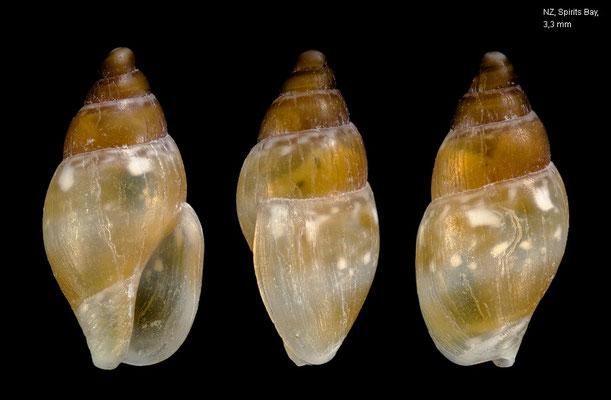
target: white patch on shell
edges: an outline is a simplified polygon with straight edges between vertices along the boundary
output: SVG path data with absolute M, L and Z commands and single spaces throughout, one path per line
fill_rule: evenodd
M 436 268 L 436 264 L 433 262 L 432 261 L 429 265 L 429 270 L 433 273 L 435 272 Z
M 162 326 L 162 322 L 161 320 L 157 320 L 155 321 L 150 323 L 149 326 L 150 327 L 157 328 L 157 329 L 161 327 Z
M 311 220 L 307 220 L 305 221 L 306 239 L 311 242 L 314 241 L 317 231 L 317 226 L 315 222 Z
M 129 173 L 133 176 L 137 176 L 142 175 L 152 170 L 153 167 L 149 159 L 144 158 L 140 157 L 134 157 L 130 159 L 127 168 Z
M 459 197 L 458 198 L 462 204 L 465 204 L 471 201 L 479 195 L 476 193 L 464 193 Z M 482 200 L 478 203 L 483 204 Z
M 463 261 L 460 255 L 456 254 L 450 258 L 450 263 L 452 267 L 457 267 L 462 264 Z
M 512 201 L 515 199 L 517 192 L 517 188 L 515 187 L 511 187 L 508 192 L 508 198 L 511 202 Z
M 74 182 L 74 168 L 70 165 L 66 165 L 63 169 L 58 179 L 58 183 L 62 192 L 66 192 L 73 186 Z
M 284 145 L 278 149 L 278 152 L 280 156 L 284 156 L 290 153 L 292 149 L 293 148 L 289 145 Z
M 499 227 L 502 223 L 502 219 L 499 215 L 492 211 L 484 207 L 480 207 L 466 211 L 467 217 L 471 226 L 473 227 L 482 226 L 486 226 Z
M 534 199 L 538 207 L 543 211 L 549 211 L 555 207 L 551 200 L 549 190 L 546 184 L 545 186 L 536 188 L 534 191 Z
M 128 298 L 133 298 L 135 294 L 135 285 L 131 281 L 128 285 Z
M 560 226 L 558 226 L 555 231 L 553 235 L 553 236 L 556 240 L 560 240 L 562 235 L 562 227 Z
M 297 138 L 297 143 L 301 145 L 310 142 L 312 139 L 311 135 L 302 135 L 298 137 Z
M 367 264 L 371 261 L 371 252 L 367 252 L 363 257 L 363 261 L 366 265 Z
M 337 263 L 337 267 L 339 270 L 343 270 L 347 267 L 347 263 L 345 258 L 344 257 L 340 257 L 342 258 L 339 258 Z
M 159 258 L 157 258 L 154 263 L 153 268 L 156 272 L 161 272 L 163 269 L 163 261 Z
M 443 220 L 447 214 L 451 207 L 450 208 L 449 204 L 446 204 L 442 210 L 440 216 L 438 218 L 441 220 Z
M 527 240 L 523 240 L 519 245 L 520 248 L 524 250 L 528 250 L 532 247 L 531 243 Z
M 468 268 L 472 270 L 475 270 L 477 268 L 477 264 L 474 262 L 472 262 L 468 264 Z
M 492 248 L 491 253 L 494 257 L 496 257 L 500 255 L 509 247 L 510 243 L 510 242 L 505 241 L 498 244 Z
M 321 214 L 323 215 L 319 215 L 315 220 L 315 223 L 318 225 L 322 225 L 328 221 L 331 217 L 332 216 L 325 214 Z
M 281 205 L 274 205 L 271 209 L 270 222 L 272 234 L 275 240 L 285 235 L 285 231 L 286 221 L 288 217 L 288 212 L 287 208 Z
M 117 106 L 119 110 L 126 110 L 129 106 L 131 102 L 131 98 L 129 99 L 124 99 L 117 101 Z

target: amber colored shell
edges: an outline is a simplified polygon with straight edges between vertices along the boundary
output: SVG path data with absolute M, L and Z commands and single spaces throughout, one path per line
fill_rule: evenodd
M 460 101 L 451 125 L 451 129 L 439 151 L 434 166 L 431 191 L 433 199 L 447 195 L 481 187 L 491 183 L 522 176 L 545 168 L 550 162 L 550 154 L 548 138 L 544 126 L 531 108 L 528 99 L 517 82 L 513 66 L 504 55 L 498 52 L 489 52 L 483 56 L 479 73 L 474 79 L 469 90 Z
M 349 123 L 349 114 L 345 101 L 335 86 L 335 79 L 332 71 L 327 65 L 325 55 L 314 49 L 301 54 L 298 59 L 291 75 L 284 84 L 280 95 L 270 107 L 261 126 L 258 139 L 260 141 L 267 137 L 307 130 L 341 126 Z
M 166 136 L 167 130 L 165 118 L 159 102 L 151 92 L 146 77 L 135 67 L 135 56 L 129 48 L 122 48 L 113 49 L 103 63 L 99 80 L 94 85 L 87 96 L 85 104 L 73 119 L 67 133 L 64 148 L 64 158 L 77 154 L 107 148 L 125 146 L 149 142 Z
M 285 83 L 279 96 L 271 105 L 261 126 L 257 143 L 246 157 L 239 177 L 236 198 L 236 208 L 243 233 L 253 253 L 255 272 L 262 299 L 275 326 L 283 341 L 288 355 L 297 365 L 322 364 L 332 359 L 352 326 L 366 297 L 374 277 L 379 253 L 379 228 L 373 192 L 367 181 L 367 162 L 364 145 L 357 127 L 350 122 L 347 106 L 335 85 L 335 78 L 322 53 L 311 50 L 301 54 L 292 73 Z
M 50 182 L 43 209 L 43 235 L 45 250 L 55 278 L 74 312 L 85 335 L 94 365 L 103 369 L 114 369 L 121 363 L 136 365 L 148 365 L 160 362 L 171 356 L 182 344 L 191 328 L 198 307 L 203 267 L 204 241 L 202 228 L 196 213 L 186 202 L 186 174 L 178 147 L 167 131 L 163 113 L 144 76 L 136 67 L 133 53 L 128 48 L 119 48 L 112 51 L 103 63 L 100 80 L 91 89 L 84 105 L 73 120 L 66 137 L 63 159 Z
M 257 168 L 245 168 L 245 182 L 256 178 L 247 176 L 249 171 L 257 174 L 257 185 L 264 185 L 265 197 L 298 198 L 314 198 L 343 193 L 363 188 L 367 180 L 367 159 L 361 137 L 354 125 L 350 123 L 348 109 L 340 92 L 336 89 L 334 73 L 327 65 L 325 55 L 315 50 L 309 50 L 300 55 L 291 74 L 284 84 L 278 98 L 272 103 L 262 123 L 258 138 L 259 146 L 252 152 L 265 155 L 257 156 Z
M 362 139 L 355 125 L 350 122 L 347 106 L 335 84 L 334 74 L 327 65 L 325 55 L 315 50 L 309 50 L 300 55 L 291 74 L 284 84 L 278 98 L 271 104 L 260 128 L 257 145 L 253 147 L 242 168 L 237 191 L 237 205 L 241 226 L 251 247 L 258 204 L 265 199 L 274 198 L 308 199 L 341 194 L 361 189 L 366 185 L 368 172 L 366 153 Z
M 502 53 L 491 52 L 484 55 L 480 69 L 469 90 L 459 102 L 450 131 L 439 149 L 433 173 L 431 192 L 433 199 L 426 210 L 419 227 L 416 245 L 416 281 L 420 307 L 430 335 L 439 351 L 457 365 L 470 365 L 490 361 L 503 368 L 513 365 L 523 337 L 535 310 L 555 275 L 565 250 L 569 226 L 568 200 L 563 182 L 558 171 L 550 159 L 550 150 L 546 131 L 517 82 L 513 67 Z

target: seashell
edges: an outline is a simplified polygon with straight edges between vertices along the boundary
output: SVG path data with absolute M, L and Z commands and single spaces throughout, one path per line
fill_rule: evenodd
M 341 94 L 335 87 L 335 78 L 322 53 L 311 50 L 300 55 L 292 74 L 283 86 L 281 94 L 271 105 L 261 126 L 257 145 L 251 150 L 243 165 L 239 179 L 236 199 L 238 216 L 243 233 L 254 254 L 255 272 L 262 299 L 291 359 L 298 365 L 326 363 L 333 358 L 354 322 L 366 298 L 376 270 L 379 248 L 378 218 L 372 190 L 367 181 L 367 161 L 362 139 L 356 127 L 350 122 L 347 107 Z
M 432 179 L 432 201 L 425 212 L 418 231 L 416 262 L 417 288 L 421 310 L 432 339 L 442 354 L 455 363 L 464 366 L 492 360 L 497 366 L 506 367 L 513 365 L 522 339 L 535 309 L 554 277 L 565 249 L 569 225 L 568 202 L 564 185 L 559 173 L 551 161 L 547 133 L 517 82 L 513 67 L 503 53 L 491 52 L 484 55 L 479 73 L 474 79 L 468 92 L 460 101 L 449 132 L 437 154 Z
M 164 114 L 145 77 L 136 67 L 133 53 L 128 48 L 119 48 L 112 51 L 103 63 L 100 80 L 91 89 L 84 105 L 74 118 L 66 136 L 63 160 L 57 169 L 48 188 L 43 215 L 43 231 L 45 248 L 53 273 L 75 314 L 86 337 L 94 364 L 101 369 L 112 369 L 122 362 L 134 365 L 149 365 L 166 359 L 178 349 L 188 334 L 197 310 L 201 286 L 204 246 L 202 229 L 196 213 L 186 202 L 186 177 L 180 153 L 173 139 L 168 135 Z

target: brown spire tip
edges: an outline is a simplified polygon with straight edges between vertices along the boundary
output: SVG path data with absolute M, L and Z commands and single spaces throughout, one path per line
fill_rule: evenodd
M 129 48 L 123 47 L 118 47 L 111 51 L 102 64 L 101 74 L 103 78 L 121 75 L 136 70 L 135 59 L 135 55 Z
M 81 109 L 74 118 L 68 130 L 64 148 L 64 158 L 74 155 L 106 148 L 127 146 L 156 140 L 167 135 L 167 127 L 162 110 L 155 96 L 151 95 L 149 85 L 143 73 L 136 68 L 134 54 L 129 48 L 122 47 L 112 50 L 104 61 L 101 68 L 101 77 L 90 90 L 85 101 L 86 106 Z M 115 102 L 123 99 L 131 101 Z
M 326 56 L 322 53 L 316 50 L 310 50 L 303 52 L 298 58 L 294 70 L 294 72 L 306 70 L 311 69 L 315 69 L 323 67 L 326 65 Z
M 259 141 L 271 136 L 316 129 L 341 126 L 349 123 L 349 116 L 346 104 L 335 85 L 335 80 L 332 70 L 327 66 L 325 54 L 315 50 L 309 50 L 302 53 L 298 58 L 292 73 L 283 85 L 280 96 L 270 106 L 262 124 L 259 134 Z
M 483 57 L 481 63 L 481 67 L 498 67 L 509 64 L 509 60 L 503 53 L 496 51 L 492 51 L 486 53 Z
M 150 88 L 144 74 L 136 68 L 134 53 L 128 48 L 122 46 L 111 51 L 103 62 L 101 69 L 101 78 L 94 85 L 88 94 L 86 104 L 96 103 L 121 99 L 145 96 L 150 93 Z
M 497 51 L 493 51 L 485 54 L 482 59 L 479 72 L 472 82 L 469 92 L 482 92 L 497 89 L 517 86 L 517 81 L 514 69 L 512 64 L 504 54 Z

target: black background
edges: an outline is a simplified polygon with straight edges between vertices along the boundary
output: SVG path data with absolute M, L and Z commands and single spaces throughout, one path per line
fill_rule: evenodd
M 449 390 L 457 395 L 520 394 L 533 387 L 547 390 L 575 386 L 587 391 L 599 385 L 599 362 L 608 358 L 608 301 L 606 294 L 609 260 L 599 228 L 609 225 L 604 192 L 609 169 L 604 166 L 608 128 L 607 65 L 602 59 L 608 48 L 606 11 L 599 8 L 600 18 L 578 16 L 552 19 L 571 22 L 571 28 L 544 29 L 541 6 L 482 7 L 410 6 L 400 9 L 381 4 L 333 9 L 324 3 L 304 3 L 294 7 L 244 8 L 238 4 L 215 8 L 140 8 L 132 13 L 117 5 L 44 14 L 32 18 L 21 13 L 4 15 L 22 22 L 4 36 L 11 46 L 5 49 L 5 97 L 10 100 L 10 155 L 20 161 L 8 168 L 15 194 L 2 196 L 10 201 L 8 230 L 14 232 L 5 251 L 20 254 L 4 267 L 16 275 L 7 284 L 9 317 L 3 325 L 13 384 L 21 377 L 42 385 L 48 393 L 129 388 L 134 391 L 169 388 L 204 396 L 211 393 L 286 396 L 293 390 L 323 395 L 329 391 L 348 394 L 365 392 L 411 396 L 419 389 L 432 396 Z M 42 238 L 42 209 L 47 186 L 61 159 L 65 132 L 97 76 L 101 62 L 117 46 L 129 46 L 163 108 L 170 133 L 182 153 L 188 180 L 188 199 L 202 222 L 206 244 L 202 293 L 194 326 L 182 347 L 168 360 L 146 368 L 121 365 L 111 372 L 94 368 L 78 323 L 54 279 L 46 258 Z M 503 51 L 514 64 L 520 83 L 548 132 L 553 160 L 564 179 L 569 199 L 571 222 L 566 252 L 556 277 L 532 318 L 514 366 L 505 370 L 488 363 L 462 368 L 445 359 L 435 348 L 419 311 L 414 270 L 416 229 L 430 199 L 430 180 L 436 152 L 448 131 L 456 105 L 477 72 L 482 55 L 489 50 Z M 260 123 L 300 53 L 312 47 L 325 53 L 367 149 L 370 181 L 376 197 L 382 235 L 377 275 L 362 311 L 335 358 L 325 365 L 298 368 L 289 360 L 260 299 L 252 264 L 252 255 L 241 233 L 235 210 L 235 192 L 241 165 L 256 139 Z

